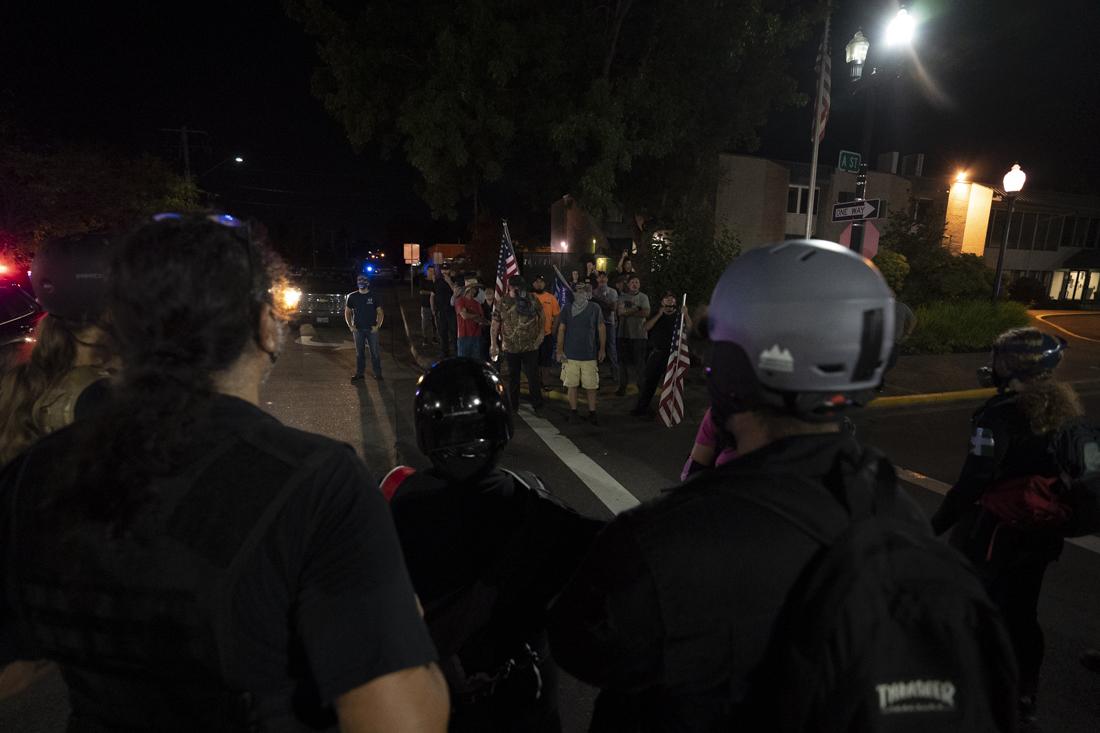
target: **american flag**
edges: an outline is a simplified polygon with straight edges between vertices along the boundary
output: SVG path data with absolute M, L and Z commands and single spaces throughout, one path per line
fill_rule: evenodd
M 659 416 L 666 427 L 671 427 L 681 422 L 684 416 L 683 388 L 684 376 L 690 365 L 690 358 L 684 324 L 684 319 L 682 309 L 677 327 L 674 330 L 670 352 L 660 390 L 658 409 Z M 683 301 L 686 306 L 686 296 Z
M 828 23 L 824 32 L 815 69 L 820 75 L 818 87 L 819 93 L 815 100 L 813 130 L 811 139 L 820 142 L 823 138 L 830 109 L 831 62 L 828 50 Z
M 498 303 L 507 292 L 509 278 L 520 275 L 518 265 L 511 243 L 507 222 L 503 222 L 503 228 L 500 254 L 498 261 L 495 284 L 495 291 Z

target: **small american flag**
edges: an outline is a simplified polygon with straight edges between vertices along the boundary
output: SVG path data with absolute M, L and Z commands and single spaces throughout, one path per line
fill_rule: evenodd
M 495 291 L 498 303 L 507 292 L 509 278 L 520 275 L 518 265 L 511 243 L 507 222 L 505 220 L 503 227 L 500 255 L 498 261 L 495 284 Z
M 828 39 L 829 29 L 827 23 L 825 33 L 823 37 L 817 60 L 816 69 L 821 76 L 819 83 L 820 94 L 815 100 L 813 130 L 811 140 L 816 139 L 819 143 L 823 138 L 830 109 L 831 61 L 828 49 Z
M 684 404 L 683 400 L 684 388 L 684 376 L 690 365 L 690 358 L 684 324 L 683 309 L 677 326 L 674 330 L 670 352 L 660 390 L 658 409 L 659 416 L 666 427 L 671 427 L 682 421 L 684 416 Z M 686 306 L 686 295 L 683 302 Z

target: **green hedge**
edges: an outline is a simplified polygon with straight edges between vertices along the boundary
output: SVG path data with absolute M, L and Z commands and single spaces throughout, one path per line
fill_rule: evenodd
M 928 354 L 983 351 L 990 348 L 994 339 L 1005 330 L 1028 325 L 1027 306 L 1019 302 L 1003 301 L 995 305 L 987 301 L 932 302 L 916 309 L 917 324 L 912 335 L 903 345 L 903 352 Z

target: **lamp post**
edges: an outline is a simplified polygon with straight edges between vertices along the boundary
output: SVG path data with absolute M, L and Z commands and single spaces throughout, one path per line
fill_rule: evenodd
M 846 61 L 849 65 L 851 82 L 856 85 L 854 91 L 864 90 L 867 95 L 861 149 L 862 159 L 856 181 L 855 201 L 860 202 L 866 199 L 867 172 L 872 153 L 874 122 L 875 98 L 878 82 L 877 69 L 872 67 L 868 79 L 863 81 L 863 70 L 870 48 L 870 42 L 860 28 L 845 47 Z M 915 29 L 915 21 L 903 6 L 886 27 L 884 34 L 884 42 L 887 47 L 911 44 Z M 863 220 L 853 221 L 849 247 L 858 254 L 862 253 L 865 224 Z
M 1022 190 L 1026 177 L 1019 164 L 1014 164 L 1009 172 L 1004 175 L 1003 180 L 1004 197 L 1008 205 L 1005 226 L 996 266 L 992 298 L 992 302 L 996 304 L 1000 296 L 1005 253 L 1008 245 L 1011 219 L 1017 194 Z
M 234 164 L 239 165 L 244 163 L 245 159 L 241 156 L 237 155 L 225 159 L 205 171 L 198 176 L 200 178 L 210 173 L 225 164 L 232 161 Z

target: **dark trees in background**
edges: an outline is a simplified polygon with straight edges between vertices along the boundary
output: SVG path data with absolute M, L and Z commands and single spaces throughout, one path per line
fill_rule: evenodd
M 401 3 L 375 2 L 363 6 L 319 0 L 286 0 L 287 11 L 317 40 L 320 63 L 313 89 L 356 147 L 374 145 L 405 158 L 420 172 L 420 193 L 435 215 L 456 218 L 458 206 L 481 194 L 480 205 L 498 210 L 520 201 L 532 211 L 544 211 L 551 201 L 568 192 L 594 215 L 616 212 L 634 225 L 638 244 L 646 248 L 651 230 L 705 210 L 715 190 L 719 152 L 754 149 L 758 131 L 775 108 L 804 101 L 787 71 L 786 52 L 805 37 L 811 16 L 795 4 L 778 0 L 729 1 L 583 0 L 411 0 Z M 503 201 L 485 200 L 495 192 Z

